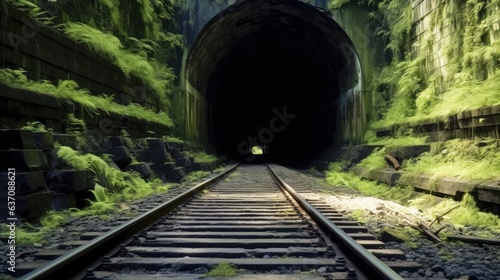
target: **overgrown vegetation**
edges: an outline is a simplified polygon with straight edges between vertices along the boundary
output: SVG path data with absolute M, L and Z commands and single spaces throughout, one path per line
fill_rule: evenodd
M 170 188 L 171 184 L 165 184 L 157 179 L 146 181 L 141 178 L 139 174 L 132 172 L 123 172 L 113 168 L 104 159 L 92 154 L 82 154 L 69 147 L 63 146 L 59 146 L 57 152 L 58 157 L 62 158 L 70 167 L 76 170 L 88 170 L 95 174 L 95 184 L 92 193 L 94 198 L 89 201 L 90 206 L 84 209 L 80 209 L 72 208 L 60 211 L 48 211 L 40 220 L 40 227 L 33 226 L 28 223 L 23 224 L 23 227 L 16 229 L 16 242 L 22 244 L 47 243 L 46 238 L 47 234 L 59 228 L 67 222 L 70 217 L 91 216 L 98 216 L 104 219 L 109 218 L 109 213 L 128 210 L 123 204 L 154 193 L 161 193 L 166 191 Z
M 188 150 L 184 151 L 183 150 L 183 155 L 188 158 L 193 159 L 194 159 L 194 162 L 199 163 L 208 163 L 216 161 L 218 157 L 212 154 L 210 154 L 205 151 L 205 147 L 201 144 L 196 142 L 188 141 L 190 142 L 184 142 Z
M 342 186 L 354 189 L 366 195 L 396 201 L 403 203 L 407 202 L 407 199 L 410 198 L 413 191 L 411 188 L 402 186 L 395 187 L 391 187 L 371 181 L 362 179 L 358 176 L 352 173 L 342 171 L 344 163 L 340 163 L 330 163 L 329 169 L 326 173 L 326 181 L 330 184 L 336 186 Z
M 53 131 L 53 129 L 51 128 L 46 129 L 45 125 L 38 121 L 29 122 L 29 120 L 24 127 L 23 125 L 20 129 L 26 130 L 30 130 L 36 132 L 42 132 Z
M 147 111 L 140 111 L 140 106 L 136 104 L 129 105 L 133 115 L 142 119 L 172 125 L 172 121 L 168 115 L 171 95 L 176 79 L 173 68 L 168 66 L 178 62 L 177 55 L 182 46 L 182 37 L 178 32 L 176 17 L 181 8 L 181 2 L 177 0 L 142 0 L 130 1 L 125 5 L 121 4 L 116 0 L 80 1 L 73 2 L 69 5 L 62 3 L 48 4 L 39 0 L 9 0 L 8 2 L 41 22 L 65 33 L 76 41 L 88 46 L 90 50 L 107 59 L 113 64 L 117 65 L 133 84 L 140 86 L 143 97 L 159 111 L 161 116 L 157 116 Z M 112 109 L 117 102 L 109 103 L 113 99 L 110 95 L 102 99 L 81 99 L 81 93 L 88 94 L 87 90 L 79 89 L 74 81 L 61 81 L 57 87 L 68 99 L 86 101 L 85 106 L 95 104 L 99 109 L 112 110 L 117 113 L 125 112 L 123 106 L 116 110 Z M 46 80 L 36 86 L 43 86 L 45 93 L 50 93 L 53 89 Z M 69 93 L 74 91 L 78 96 L 73 99 Z
M 183 177 L 182 181 L 186 182 L 190 182 L 198 180 L 209 175 L 211 173 L 207 171 L 195 171 L 188 174 L 184 177 Z
M 151 45 L 146 42 L 142 42 L 136 39 L 134 41 L 136 46 L 134 49 L 136 53 L 126 50 L 121 41 L 117 37 L 101 31 L 85 24 L 68 22 L 63 25 L 64 32 L 75 40 L 88 46 L 97 53 L 105 56 L 112 63 L 116 65 L 122 70 L 125 75 L 140 80 L 149 92 L 153 92 L 160 102 L 160 106 L 165 109 L 169 107 L 169 97 L 173 88 L 174 81 L 176 77 L 172 69 L 163 64 L 159 63 L 154 59 L 148 59 L 148 52 L 152 52 L 154 49 Z
M 163 112 L 156 113 L 137 104 L 123 105 L 115 102 L 112 96 L 103 95 L 99 96 L 94 96 L 86 89 L 79 88 L 76 82 L 69 80 L 60 81 L 57 86 L 45 80 L 39 81 L 32 81 L 27 78 L 24 70 L 20 69 L 16 70 L 5 68 L 0 69 L 0 82 L 12 87 L 33 91 L 44 95 L 48 95 L 65 100 L 73 101 L 82 105 L 89 113 L 98 114 L 99 110 L 104 113 L 114 113 L 126 116 L 132 116 L 142 120 L 159 123 L 170 127 L 173 126 L 173 121 L 167 113 Z
M 415 159 L 409 160 L 404 162 L 402 168 L 404 171 L 402 180 L 421 174 L 427 174 L 432 176 L 430 181 L 435 182 L 441 178 L 448 177 L 463 179 L 479 182 L 500 179 L 499 166 L 500 168 L 500 157 L 499 142 L 495 139 L 478 139 L 474 140 L 456 139 L 441 143 L 432 143 L 430 152 L 425 153 Z
M 383 156 L 386 154 L 386 148 L 376 148 L 372 153 L 361 161 L 358 165 L 366 168 L 369 170 L 374 170 L 381 169 L 387 166 L 387 164 Z
M 136 199 L 153 193 L 154 187 L 151 182 L 147 182 L 141 178 L 136 174 L 128 172 L 123 172 L 110 166 L 106 161 L 95 155 L 91 154 L 87 154 L 83 155 L 69 147 L 63 146 L 59 146 L 57 153 L 58 157 L 62 158 L 66 163 L 76 170 L 89 170 L 95 174 L 97 183 L 103 187 L 108 191 L 112 193 L 119 193 L 126 199 Z
M 206 275 L 208 277 L 234 277 L 238 275 L 238 270 L 232 265 L 229 262 L 225 261 L 218 264 L 211 269 Z
M 424 33 L 416 34 L 413 24 L 419 19 L 413 19 L 412 2 L 408 0 L 362 0 L 354 3 L 371 7 L 375 10 L 370 19 L 383 24 L 376 34 L 388 39 L 387 49 L 392 55 L 392 62 L 375 72 L 372 88 L 372 96 L 374 112 L 372 128 L 381 128 L 403 123 L 418 124 L 425 120 L 437 120 L 444 119 L 451 115 L 471 109 L 500 104 L 500 72 L 498 67 L 500 56 L 500 40 L 494 39 L 499 35 L 498 25 L 500 4 L 500 0 L 484 1 L 471 0 L 463 1 L 441 1 L 429 12 L 429 24 L 423 23 Z M 352 1 L 346 0 L 331 0 L 328 5 L 332 9 L 337 9 Z M 435 69 L 439 69 L 440 73 L 436 74 Z M 418 40 L 413 41 L 416 35 Z
M 449 222 L 456 228 L 468 226 L 476 227 L 480 229 L 486 229 L 495 231 L 500 233 L 500 220 L 498 216 L 490 213 L 481 212 L 476 205 L 472 197 L 468 194 L 464 195 L 461 202 L 458 202 L 451 199 L 443 199 L 424 194 L 417 194 L 413 192 L 411 188 L 403 186 L 391 187 L 371 181 L 364 180 L 352 173 L 346 172 L 342 172 L 343 163 L 337 162 L 331 164 L 326 174 L 326 181 L 334 187 L 347 187 L 356 190 L 365 195 L 393 201 L 397 202 L 405 206 L 417 208 L 421 210 L 424 216 L 431 220 L 435 219 L 436 215 L 440 215 L 458 204 L 461 204 L 459 208 L 447 214 L 444 218 L 444 222 Z M 354 215 L 360 222 L 364 221 L 362 213 L 354 213 Z

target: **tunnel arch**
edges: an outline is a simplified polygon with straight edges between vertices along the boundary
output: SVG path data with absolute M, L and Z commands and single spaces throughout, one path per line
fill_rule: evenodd
M 348 141 L 359 141 L 364 130 L 363 123 L 364 114 L 360 60 L 353 44 L 342 28 L 324 11 L 302 2 L 294 0 L 248 0 L 240 1 L 220 12 L 205 25 L 198 35 L 189 52 L 185 66 L 185 135 L 211 145 L 220 153 L 240 161 L 255 160 L 250 151 L 253 144 L 265 145 L 267 154 L 259 158 L 290 165 L 306 165 L 333 144 Z

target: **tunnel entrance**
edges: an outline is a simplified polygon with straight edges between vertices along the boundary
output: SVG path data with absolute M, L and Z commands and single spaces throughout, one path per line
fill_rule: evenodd
M 324 12 L 310 5 L 294 0 L 248 0 L 237 3 L 218 14 L 202 29 L 190 51 L 186 65 L 186 125 L 187 133 L 209 142 L 218 152 L 238 161 L 246 162 L 258 159 L 294 166 L 305 166 L 313 160 L 334 143 L 342 140 L 342 135 L 352 129 L 347 111 L 356 109 L 356 95 L 361 94 L 361 74 L 358 56 L 352 43 L 340 26 Z M 253 146 L 266 146 L 265 153 L 256 157 L 251 151 Z

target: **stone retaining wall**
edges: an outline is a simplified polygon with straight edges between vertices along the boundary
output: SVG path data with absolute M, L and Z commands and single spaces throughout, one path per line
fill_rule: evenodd
M 155 110 L 159 109 L 158 100 L 140 81 L 134 81 L 129 78 L 116 66 L 110 63 L 108 59 L 93 52 L 87 47 L 75 42 L 59 32 L 46 26 L 10 5 L 6 1 L 2 1 L 0 12 L 0 68 L 25 69 L 29 78 L 35 80 L 48 80 L 56 84 L 60 80 L 72 80 L 78 83 L 81 88 L 86 88 L 95 94 L 102 94 L 113 95 L 116 102 L 124 104 L 137 103 Z

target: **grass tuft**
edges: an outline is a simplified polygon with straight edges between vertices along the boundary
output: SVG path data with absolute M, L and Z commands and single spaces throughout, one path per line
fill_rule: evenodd
M 224 261 L 212 268 L 206 275 L 208 277 L 234 277 L 238 275 L 238 270 L 232 265 L 228 262 Z

